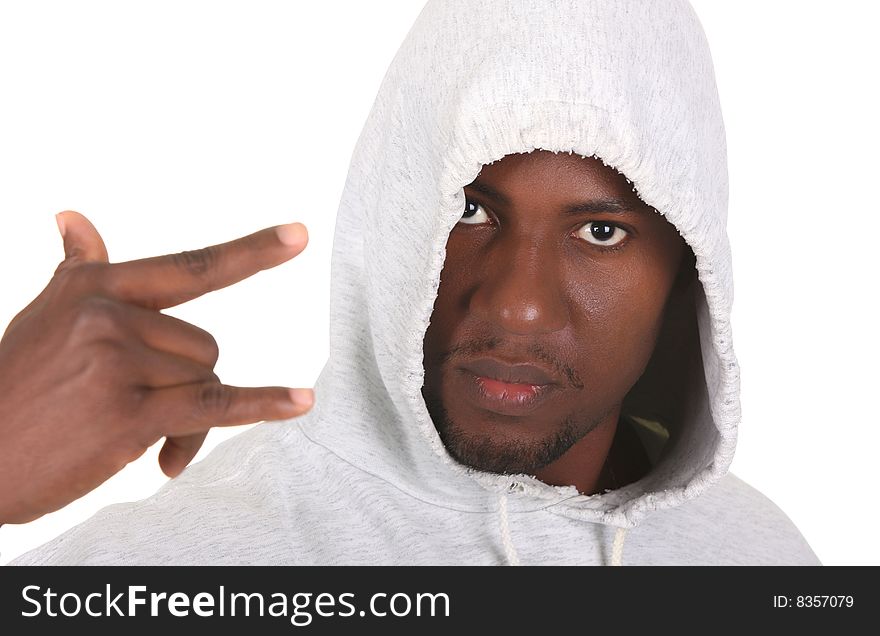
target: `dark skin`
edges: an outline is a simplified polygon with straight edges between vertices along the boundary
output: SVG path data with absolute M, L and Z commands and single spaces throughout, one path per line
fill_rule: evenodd
M 66 254 L 46 288 L 10 322 L 0 342 L 0 523 L 25 523 L 60 508 L 92 490 L 165 437 L 158 462 L 169 478 L 178 475 L 195 456 L 211 426 L 225 426 L 295 417 L 310 410 L 314 397 L 312 390 L 281 387 L 239 387 L 223 384 L 213 370 L 219 355 L 218 344 L 208 332 L 160 311 L 222 288 L 292 259 L 304 249 L 309 238 L 301 223 L 271 227 L 226 243 L 183 252 L 111 264 L 104 241 L 86 216 L 67 210 L 57 216 Z
M 640 199 L 624 176 L 595 158 L 538 150 L 530 153 L 509 155 L 483 168 L 474 182 L 464 187 L 466 202 L 463 218 L 450 232 L 438 295 L 424 342 L 425 383 L 423 390 L 427 408 L 449 453 L 460 462 L 491 473 L 528 473 L 553 486 L 573 485 L 583 494 L 592 494 L 638 480 L 651 468 L 633 433 L 618 425 L 624 398 L 646 369 L 661 330 L 668 301 L 680 284 L 690 250 L 673 225 Z M 467 396 L 463 383 L 473 379 L 460 369 L 467 360 L 488 355 L 509 362 L 532 362 L 555 372 L 562 381 L 560 389 L 534 411 L 524 415 L 504 415 L 485 408 Z M 591 209 L 566 211 L 571 205 L 592 202 Z

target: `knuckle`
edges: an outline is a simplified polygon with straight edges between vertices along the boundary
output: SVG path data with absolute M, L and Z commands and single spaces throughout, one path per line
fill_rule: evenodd
M 216 248 L 212 246 L 200 248 L 200 249 L 184 251 L 171 255 L 171 259 L 175 266 L 187 274 L 201 279 L 205 279 L 211 276 L 216 267 L 218 256 Z
M 217 382 L 207 382 L 200 385 L 197 392 L 197 415 L 211 417 L 221 416 L 227 413 L 231 409 L 232 398 L 230 390 L 224 385 Z
M 142 412 L 147 402 L 151 392 L 151 390 L 149 386 L 142 384 L 134 384 L 130 386 L 129 399 L 131 410 L 137 413 Z
M 214 337 L 208 331 L 203 331 L 204 347 L 207 356 L 211 361 L 211 368 L 217 363 L 220 354 L 219 345 Z
M 106 386 L 107 382 L 114 383 L 117 379 L 126 377 L 130 375 L 131 359 L 124 346 L 114 340 L 101 339 L 93 342 L 89 347 L 87 359 L 83 372 L 85 379 L 91 382 L 100 382 L 100 386 Z
M 71 331 L 76 337 L 90 340 L 95 339 L 119 336 L 122 332 L 123 318 L 123 312 L 121 306 L 114 300 L 100 296 L 88 296 L 77 303 L 71 325 Z

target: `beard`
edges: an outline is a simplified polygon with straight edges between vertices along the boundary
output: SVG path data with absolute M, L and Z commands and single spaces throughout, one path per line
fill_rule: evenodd
M 465 425 L 451 418 L 441 399 L 433 395 L 423 387 L 422 392 L 428 412 L 443 443 L 450 455 L 460 463 L 482 471 L 504 474 L 533 474 L 560 458 L 576 443 L 600 424 L 607 414 L 594 419 L 579 419 L 569 415 L 548 434 L 539 439 L 513 439 L 508 436 L 474 433 Z

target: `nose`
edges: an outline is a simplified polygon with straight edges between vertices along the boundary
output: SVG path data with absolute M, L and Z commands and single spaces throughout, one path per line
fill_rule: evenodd
M 486 268 L 477 288 L 472 294 L 470 301 L 470 310 L 483 319 L 513 334 L 532 335 L 551 333 L 563 329 L 569 322 L 568 306 L 562 280 L 559 259 L 552 249 L 529 237 L 510 239 L 507 243 L 495 245 L 485 259 Z

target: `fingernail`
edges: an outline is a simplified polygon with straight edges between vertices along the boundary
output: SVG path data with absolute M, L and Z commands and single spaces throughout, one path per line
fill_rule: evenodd
M 297 222 L 279 226 L 275 229 L 281 242 L 290 246 L 297 246 L 301 245 L 307 240 L 308 236 L 306 228 L 302 223 Z
M 312 405 L 314 401 L 314 394 L 312 389 L 289 389 L 291 399 L 297 406 L 304 407 L 308 407 Z
M 56 222 L 58 226 L 59 231 L 63 239 L 65 234 L 66 230 L 63 219 L 60 216 L 60 212 L 55 215 Z

